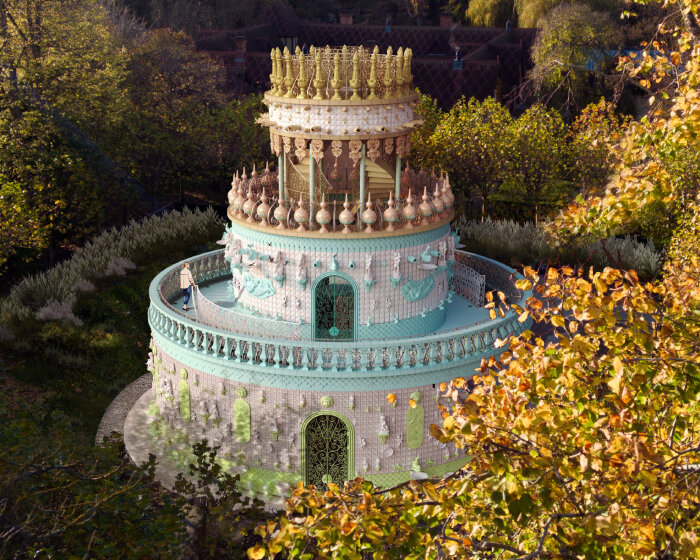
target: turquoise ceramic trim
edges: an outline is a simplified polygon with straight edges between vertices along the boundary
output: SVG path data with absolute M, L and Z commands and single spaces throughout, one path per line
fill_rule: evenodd
M 295 390 L 331 392 L 336 391 L 358 392 L 369 391 L 386 391 L 432 385 L 450 381 L 453 377 L 470 377 L 475 374 L 483 357 L 493 356 L 498 357 L 505 349 L 490 349 L 486 352 L 476 354 L 468 359 L 461 359 L 425 365 L 421 364 L 411 367 L 396 369 L 353 370 L 349 369 L 341 372 L 321 369 L 314 370 L 289 368 L 280 368 L 261 364 L 239 363 L 233 360 L 225 360 L 181 347 L 154 331 L 153 336 L 156 343 L 164 353 L 188 367 L 216 377 L 246 384 Z
M 315 320 L 316 314 L 316 288 L 322 279 L 332 276 L 337 276 L 342 278 L 350 284 L 353 290 L 353 310 L 354 314 L 353 321 L 353 331 L 355 337 L 358 337 L 359 327 L 359 288 L 354 278 L 342 272 L 336 271 L 321 273 L 313 282 L 311 290 L 311 314 L 312 332 L 311 337 L 317 338 L 316 327 L 317 321 Z
M 424 468 L 424 471 L 432 477 L 442 477 L 449 472 L 455 472 L 466 465 L 471 460 L 471 456 L 464 456 L 446 463 Z
M 376 279 L 368 280 L 364 279 L 363 282 L 365 286 L 366 291 L 369 292 L 374 284 L 376 283 Z
M 406 283 L 401 286 L 401 291 L 404 298 L 408 301 L 413 302 L 421 300 L 428 296 L 434 287 L 435 281 L 434 276 L 431 274 L 420 280 L 407 280 Z
M 306 252 L 352 253 L 370 253 L 408 248 L 433 243 L 447 235 L 450 231 L 449 223 L 435 229 L 418 233 L 410 233 L 410 229 L 406 234 L 385 237 L 353 238 L 332 237 L 326 238 L 310 238 L 280 235 L 249 229 L 235 221 L 231 226 L 231 231 L 248 243 L 253 243 L 263 246 L 269 246 L 278 249 L 298 250 Z
M 161 350 L 184 366 L 217 377 L 255 385 L 314 391 L 351 391 L 390 390 L 428 385 L 446 381 L 456 376 L 472 376 L 482 357 L 499 356 L 506 348 L 493 349 L 491 332 L 498 328 L 519 332 L 529 327 L 531 319 L 522 324 L 517 322 L 517 315 L 511 311 L 505 317 L 451 331 L 403 339 L 363 340 L 340 342 L 305 340 L 296 341 L 241 335 L 204 325 L 168 306 L 161 299 L 159 288 L 164 278 L 180 268 L 185 260 L 192 262 L 222 254 L 223 249 L 179 261 L 156 276 L 149 287 L 150 306 L 148 318 L 155 342 Z M 293 347 L 301 348 L 302 361 L 300 367 L 280 363 L 277 354 L 272 356 L 274 363 L 265 361 L 269 345 L 274 350 L 283 346 L 290 352 Z M 393 363 L 385 369 L 381 367 L 381 353 L 385 347 L 392 354 L 400 350 L 404 351 L 404 363 L 397 366 Z M 502 264 L 474 255 L 475 257 L 492 263 L 517 279 L 523 277 Z M 337 363 L 336 358 L 342 349 L 348 357 L 344 366 Z M 412 347 L 416 349 L 416 362 L 411 366 L 407 356 Z M 357 369 L 351 366 L 351 356 L 356 352 L 360 360 Z M 324 367 L 323 353 L 331 353 L 334 360 Z M 195 281 L 213 280 L 215 276 L 195 277 Z M 367 360 L 370 353 L 375 353 L 374 366 Z M 422 348 L 430 349 L 424 364 Z M 253 361 L 254 348 L 258 349 L 259 361 Z M 532 294 L 531 290 L 521 294 L 520 301 Z M 438 361 L 437 349 L 440 342 L 442 359 Z M 229 351 L 235 349 L 237 356 L 229 357 Z M 244 347 L 248 358 L 240 358 Z M 223 268 L 216 277 L 228 274 Z M 316 356 L 316 362 L 309 361 L 312 354 Z M 447 351 L 451 347 L 455 350 L 453 354 Z
M 329 270 L 331 271 L 335 271 L 339 269 L 339 264 L 337 260 L 337 253 L 332 254 L 332 260 L 330 265 L 329 266 Z
M 357 337 L 361 339 L 373 339 L 409 337 L 418 336 L 431 333 L 436 331 L 443 325 L 446 318 L 446 311 L 443 305 L 443 309 L 436 308 L 436 309 L 426 312 L 425 317 L 419 316 L 393 322 L 371 324 L 369 327 L 365 325 L 359 325 Z
M 392 286 L 392 289 L 396 289 L 401 282 L 403 278 L 401 277 L 395 278 L 397 277 L 390 277 L 391 282 Z
M 279 287 L 283 287 L 285 281 L 286 275 L 284 275 L 277 277 L 273 277 L 273 280 L 277 282 Z
M 401 472 L 396 472 L 372 474 L 363 475 L 363 478 L 373 484 L 375 488 L 390 488 L 407 481 L 411 479 L 411 471 L 399 471 Z
M 297 278 L 296 281 L 300 288 L 305 291 L 307 283 L 308 283 L 308 278 L 305 278 L 301 279 Z
M 306 428 L 311 420 L 319 416 L 328 415 L 336 417 L 340 419 L 346 427 L 348 438 L 348 469 L 346 481 L 354 479 L 354 452 L 355 436 L 354 427 L 351 421 L 344 415 L 331 410 L 325 410 L 313 413 L 306 417 L 301 426 L 300 441 L 300 457 L 302 478 L 305 484 L 308 484 L 308 478 L 306 470 Z
M 247 270 L 243 277 L 246 292 L 251 296 L 262 299 L 270 297 L 276 293 L 273 283 L 268 278 L 255 278 Z

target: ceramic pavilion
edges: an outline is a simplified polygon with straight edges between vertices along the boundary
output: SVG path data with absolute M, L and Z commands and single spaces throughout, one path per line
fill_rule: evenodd
M 472 376 L 483 358 L 499 353 L 493 343 L 525 328 L 512 313 L 492 320 L 484 306 L 485 290 L 500 290 L 513 303 L 527 296 L 515 288 L 515 271 L 499 263 L 461 250 L 458 237 L 451 229 L 454 199 L 447 176 L 412 170 L 405 165 L 413 129 L 421 124 L 413 112 L 417 97 L 412 85 L 411 49 L 311 48 L 307 51 L 272 50 L 271 89 L 263 96 L 269 111 L 257 121 L 270 129 L 271 150 L 277 160 L 273 170 L 236 173 L 228 197 L 228 224 L 219 250 L 187 258 L 198 286 L 189 312 L 183 311 L 178 262 L 160 273 L 151 283 L 149 321 L 152 331 L 153 390 L 142 397 L 148 401 L 150 443 L 181 469 L 192 459 L 191 442 L 204 438 L 219 447 L 224 468 L 239 475 L 246 491 L 277 500 L 299 481 L 321 487 L 362 476 L 381 487 L 411 479 L 445 475 L 465 465 L 465 452 L 431 438 L 429 425 L 442 423 L 436 403 L 441 400 L 440 384 L 458 376 Z

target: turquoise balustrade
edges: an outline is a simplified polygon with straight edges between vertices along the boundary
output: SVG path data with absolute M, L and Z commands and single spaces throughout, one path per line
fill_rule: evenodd
M 276 370 L 315 372 L 372 372 L 411 371 L 472 363 L 478 358 L 495 353 L 493 344 L 497 338 L 521 332 L 532 322 L 519 323 L 514 312 L 508 312 L 505 316 L 479 324 L 422 336 L 385 339 L 332 342 L 324 340 L 289 340 L 256 336 L 222 330 L 202 323 L 174 308 L 167 301 L 176 295 L 179 288 L 173 279 L 178 277 L 182 263 L 177 263 L 160 273 L 152 282 L 150 288 L 151 303 L 148 314 L 152 330 L 194 357 L 199 356 L 224 364 L 238 364 L 256 368 L 270 368 Z M 504 265 L 476 255 L 460 252 L 459 258 L 480 265 L 480 272 L 500 284 L 487 287 L 504 291 L 513 304 L 531 295 L 530 291 L 522 293 L 514 287 L 513 279 L 521 276 Z M 229 274 L 228 266 L 223 256 L 223 249 L 188 259 L 196 283 L 204 283 Z

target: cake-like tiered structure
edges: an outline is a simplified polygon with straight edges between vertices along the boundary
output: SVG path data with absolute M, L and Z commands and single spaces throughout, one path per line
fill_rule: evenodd
M 382 54 L 359 47 L 312 48 L 307 53 L 272 50 L 272 89 L 264 95 L 269 112 L 258 120 L 270 128 L 271 150 L 277 157 L 277 170 L 235 174 L 228 197 L 230 223 L 221 242 L 225 249 L 187 259 L 199 286 L 194 295 L 194 311 L 180 312 L 179 263 L 162 272 L 152 283 L 149 319 L 153 333 L 151 429 L 155 443 L 177 463 L 192 460 L 188 443 L 203 437 L 220 446 L 224 467 L 240 474 L 248 491 L 281 496 L 297 481 L 319 486 L 362 476 L 381 486 L 456 470 L 465 463 L 464 453 L 429 437 L 430 424 L 442 422 L 436 403 L 440 397 L 439 384 L 457 376 L 472 376 L 482 357 L 495 354 L 494 341 L 524 328 L 512 313 L 492 320 L 484 306 L 484 290 L 498 289 L 514 302 L 524 297 L 514 286 L 514 271 L 498 263 L 460 250 L 450 226 L 454 202 L 448 178 L 403 168 L 413 128 L 421 123 L 414 117 L 410 49 Z

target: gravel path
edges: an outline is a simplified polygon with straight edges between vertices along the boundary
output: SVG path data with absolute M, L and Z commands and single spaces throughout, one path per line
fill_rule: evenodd
M 152 385 L 152 375 L 147 373 L 135 380 L 119 393 L 106 410 L 98 428 L 95 440 L 96 444 L 100 444 L 103 440 L 103 438 L 113 432 L 124 434 L 124 426 L 127 415 L 136 402 Z

